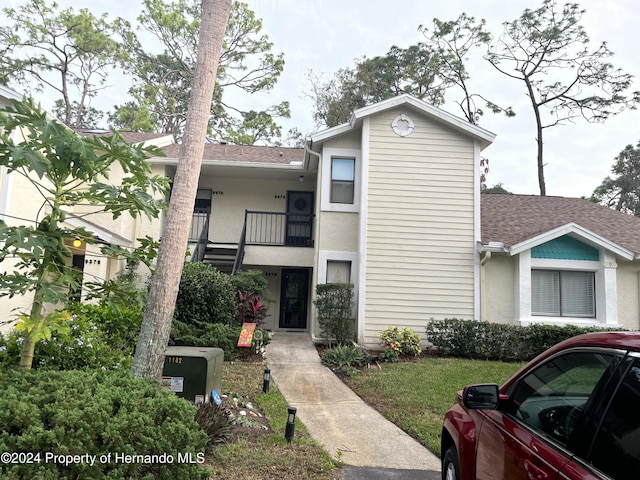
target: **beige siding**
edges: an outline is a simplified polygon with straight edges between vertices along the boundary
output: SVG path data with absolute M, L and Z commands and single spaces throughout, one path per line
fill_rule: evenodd
M 473 141 L 415 113 L 398 109 L 371 116 L 369 138 L 366 250 L 366 265 L 365 344 L 377 343 L 377 333 L 391 324 L 412 328 L 422 335 L 428 319 L 453 317 L 472 318 L 474 310 L 474 198 L 475 166 Z M 392 132 L 391 123 L 398 113 L 407 113 L 415 123 L 414 131 L 408 137 L 399 137 Z
M 330 139 L 323 144 L 323 149 L 332 148 L 340 148 L 359 149 L 361 140 L 360 134 L 359 130 Z

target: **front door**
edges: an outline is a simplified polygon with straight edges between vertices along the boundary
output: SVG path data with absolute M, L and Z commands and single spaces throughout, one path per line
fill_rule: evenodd
M 311 246 L 313 217 L 313 192 L 295 191 L 289 191 L 287 195 L 287 216 L 286 245 L 301 246 Z
M 304 269 L 283 269 L 282 274 L 279 328 L 304 329 L 307 327 L 307 313 L 309 278 L 309 271 Z

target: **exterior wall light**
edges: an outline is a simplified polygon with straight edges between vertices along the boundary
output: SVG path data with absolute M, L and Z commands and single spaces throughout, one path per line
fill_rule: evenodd
M 269 392 L 270 378 L 270 369 L 265 369 L 263 375 L 263 385 L 262 389 L 263 393 L 267 393 Z
M 285 432 L 285 439 L 290 443 L 294 436 L 295 428 L 295 420 L 297 409 L 296 407 L 288 407 L 288 414 Z
M 298 182 L 304 182 L 304 176 L 302 175 L 300 175 L 298 180 L 300 181 Z

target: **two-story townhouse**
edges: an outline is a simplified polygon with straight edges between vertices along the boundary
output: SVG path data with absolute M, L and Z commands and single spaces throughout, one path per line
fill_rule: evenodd
M 202 238 L 207 247 L 202 260 L 230 268 L 236 258 L 242 258 L 242 269 L 258 268 L 266 273 L 274 302 L 266 327 L 275 330 L 308 330 L 315 339 L 320 335 L 312 302 L 316 284 L 328 282 L 352 282 L 355 286 L 355 330 L 359 342 L 372 346 L 378 343 L 377 335 L 385 326 L 397 324 L 422 332 L 427 318 L 480 317 L 480 255 L 476 246 L 480 239 L 480 152 L 493 141 L 495 135 L 406 94 L 356 111 L 348 123 L 312 134 L 305 149 L 227 145 L 206 145 L 192 225 L 192 250 L 200 252 L 196 242 Z M 178 145 L 165 146 L 166 158 L 152 158 L 153 165 L 164 165 L 167 176 L 172 177 L 177 163 Z

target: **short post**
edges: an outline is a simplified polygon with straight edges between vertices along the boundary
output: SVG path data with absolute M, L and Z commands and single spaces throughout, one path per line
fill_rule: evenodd
M 285 433 L 285 439 L 290 443 L 294 436 L 295 428 L 295 420 L 297 409 L 296 407 L 288 407 L 288 414 Z
M 269 370 L 268 368 L 264 370 L 263 377 L 263 385 L 262 389 L 263 393 L 267 393 L 269 392 L 270 380 L 270 368 Z

